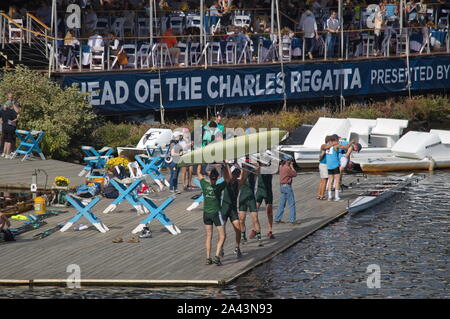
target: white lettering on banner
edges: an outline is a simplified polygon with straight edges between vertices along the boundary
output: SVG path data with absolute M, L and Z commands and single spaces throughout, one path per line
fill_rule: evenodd
M 178 78 L 178 101 L 181 101 L 182 99 L 182 94 L 184 94 L 184 98 L 187 100 L 191 99 L 190 98 L 190 86 L 189 84 L 190 80 L 189 78 L 185 78 L 185 84 L 183 84 L 183 78 Z
M 88 82 L 87 84 L 87 88 L 88 92 L 91 92 L 90 99 L 91 97 L 91 102 L 89 102 L 93 105 L 100 105 L 100 101 L 96 98 L 99 97 L 99 91 L 100 85 L 99 87 L 99 82 Z
M 316 70 L 311 74 L 311 70 L 296 71 L 291 72 L 291 93 L 307 92 L 311 90 L 315 92 L 328 90 L 332 91 L 353 89 L 362 87 L 361 79 L 360 75 L 359 68 L 352 69 L 350 68 L 346 68 L 342 69 L 327 70 L 324 77 L 320 70 Z M 371 76 L 373 81 L 376 76 L 372 70 Z
M 276 93 L 279 94 L 283 94 L 284 92 L 284 84 L 285 74 L 281 72 L 280 71 L 277 75 L 276 80 L 277 87 L 276 89 Z
M 408 68 L 380 69 L 375 69 L 371 70 L 370 75 L 370 81 L 371 85 L 378 84 L 393 84 L 404 83 L 408 82 L 408 77 L 413 82 L 421 82 L 430 81 L 434 79 L 439 80 L 449 79 L 450 65 L 438 65 L 434 67 L 432 66 L 417 66 Z
M 139 103 L 145 103 L 148 98 L 149 94 L 149 87 L 147 83 L 144 79 L 141 79 L 136 83 L 135 88 L 135 94 L 136 98 Z M 140 94 L 141 90 L 142 87 L 143 89 L 144 94 L 142 95 Z
M 107 102 L 111 104 L 115 104 L 114 94 L 110 84 L 109 81 L 105 81 L 103 92 L 100 104 L 103 105 Z
M 219 84 L 220 92 L 219 96 L 222 98 L 225 96 L 224 91 L 226 91 L 226 97 L 230 98 L 231 77 L 232 76 L 228 75 L 226 77 L 226 82 L 224 82 L 224 76 L 220 76 L 219 79 Z
M 207 88 L 208 96 L 213 99 L 217 98 L 219 94 L 217 90 L 213 91 L 212 84 L 218 84 L 219 80 L 218 77 L 214 76 L 211 76 L 208 80 L 207 84 Z
M 315 70 L 312 75 L 311 80 L 311 87 L 314 92 L 317 92 L 321 90 L 321 78 L 322 72 L 319 70 Z
M 254 76 L 250 74 L 246 74 L 244 80 L 244 93 L 243 91 L 244 96 L 249 96 L 247 95 L 253 96 L 255 95 L 254 91 L 255 81 L 256 83 Z
M 173 101 L 174 97 L 174 85 L 176 84 L 177 80 L 176 78 L 169 78 L 167 79 L 166 80 L 166 84 L 169 85 L 169 101 Z
M 231 96 L 234 97 L 235 97 L 237 93 L 238 98 L 243 96 L 241 81 L 241 80 L 239 75 L 236 75 L 234 79 L 234 81 Z
M 115 87 L 116 103 L 119 104 L 123 104 L 127 102 L 129 97 L 129 88 L 126 82 L 124 81 L 116 81 L 115 83 Z M 123 88 L 123 95 L 121 95 L 121 92 Z
M 264 95 L 265 90 L 260 88 L 260 74 L 257 74 L 256 77 L 256 86 L 255 93 L 256 91 L 256 96 Z
M 276 74 L 274 73 L 267 73 L 266 76 L 266 88 L 265 93 L 266 95 L 270 95 L 275 93 L 274 82 Z
M 437 71 L 436 74 L 437 80 L 442 80 L 444 75 L 444 69 L 442 65 L 438 65 L 437 67 Z
M 307 70 L 306 70 L 302 72 L 302 91 L 305 92 L 309 91 L 310 81 L 309 76 L 311 75 L 311 71 Z
M 327 70 L 325 77 L 324 82 L 322 86 L 322 91 L 326 90 L 325 89 L 329 90 L 333 90 L 332 81 L 331 71 L 329 70 Z
M 150 80 L 150 102 L 154 102 L 155 100 L 155 95 L 160 95 L 160 89 L 161 83 L 159 79 L 154 79 Z
M 195 100 L 199 100 L 202 99 L 202 89 L 201 85 L 202 81 L 201 77 L 192 77 L 191 80 L 191 99 Z

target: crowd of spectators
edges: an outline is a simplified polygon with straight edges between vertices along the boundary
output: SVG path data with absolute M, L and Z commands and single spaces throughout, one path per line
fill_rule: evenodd
M 284 38 L 304 40 L 305 56 L 311 58 L 320 57 L 337 58 L 340 51 L 339 35 L 343 26 L 347 56 L 358 56 L 363 54 L 363 43 L 368 34 L 373 37 L 373 47 L 370 54 L 376 56 L 386 52 L 386 44 L 399 33 L 399 29 L 403 27 L 419 45 L 413 46 L 413 51 L 423 51 L 423 44 L 429 44 L 430 28 L 447 29 L 450 3 L 444 0 L 424 1 L 406 0 L 401 20 L 400 0 L 343 0 L 343 22 L 338 19 L 338 0 L 289 0 L 280 2 L 281 24 Z M 57 0 L 58 10 L 64 17 L 65 8 L 72 3 L 78 3 L 82 9 L 82 28 L 78 30 L 67 30 L 61 18 L 59 38 L 66 38 L 61 44 L 77 46 L 82 38 L 90 47 L 106 44 L 103 39 L 123 42 L 139 36 L 141 41 L 145 36 L 138 33 L 138 18 L 149 18 L 149 0 Z M 270 17 L 271 0 L 205 0 L 205 13 L 211 25 L 206 24 L 209 41 L 236 41 L 240 50 L 248 40 L 253 40 L 253 49 L 261 39 L 272 40 Z M 173 0 L 156 0 L 156 7 L 160 25 L 154 29 L 155 40 L 166 43 L 173 61 L 178 64 L 180 53 L 177 43 L 182 42 L 188 43 L 199 42 L 200 28 L 186 25 L 180 30 L 171 28 L 169 21 L 172 14 L 180 14 L 185 17 L 189 13 L 198 12 L 200 1 L 196 0 L 177 1 Z M 51 1 L 43 0 L 37 4 L 26 4 L 20 7 L 11 6 L 8 13 L 15 18 L 23 17 L 25 13 L 30 11 L 49 26 L 51 22 Z M 124 27 L 126 32 L 119 34 L 111 29 L 112 22 L 119 17 L 125 19 Z M 233 18 L 237 14 L 251 17 L 249 25 L 238 26 L 233 23 Z M 109 18 L 111 28 L 98 31 L 99 18 Z M 435 47 L 445 47 L 445 39 L 439 40 Z M 210 28 L 215 24 L 220 21 L 215 29 Z

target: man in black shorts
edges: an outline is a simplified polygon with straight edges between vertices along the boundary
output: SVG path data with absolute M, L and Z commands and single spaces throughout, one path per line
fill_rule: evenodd
M 272 179 L 272 174 L 264 174 L 264 167 L 260 167 L 260 173 L 258 176 L 256 195 L 256 206 L 258 211 L 264 199 L 266 206 L 266 212 L 268 220 L 268 228 L 269 226 L 267 237 L 270 239 L 275 239 L 272 228 L 273 224 L 273 202 Z
M 216 185 L 219 175 L 218 171 L 214 168 L 207 171 L 210 181 L 208 183 L 202 174 L 202 166 L 198 165 L 197 170 L 197 174 L 204 197 L 204 209 L 203 220 L 205 225 L 206 235 L 205 247 L 206 249 L 206 264 L 209 265 L 213 263 L 217 265 L 221 265 L 220 255 L 226 238 L 224 224 L 221 211 L 221 195 L 227 184 L 230 179 L 227 171 L 224 177 L 225 181 Z M 211 252 L 213 229 L 213 225 L 215 225 L 218 231 L 218 239 L 215 258 L 211 259 Z
M 231 168 L 227 163 L 225 170 L 231 178 L 226 187 L 224 191 L 222 202 L 222 216 L 226 225 L 227 219 L 230 219 L 235 232 L 236 246 L 234 252 L 239 259 L 242 255 L 240 249 L 241 231 L 237 204 L 239 192 L 239 188 L 244 181 L 239 179 L 241 171 L 238 167 L 234 166 Z M 222 258 L 223 256 L 223 250 L 222 252 Z
M 251 168 L 243 168 L 241 175 L 241 180 L 245 180 L 240 189 L 239 200 L 239 216 L 241 228 L 242 237 L 243 243 L 248 242 L 245 234 L 246 226 L 245 228 L 246 213 L 250 212 L 252 220 L 253 228 L 251 233 L 249 237 L 251 239 L 256 237 L 260 246 L 263 246 L 261 242 L 261 230 L 257 211 L 255 193 L 256 176 L 254 172 L 253 173 Z

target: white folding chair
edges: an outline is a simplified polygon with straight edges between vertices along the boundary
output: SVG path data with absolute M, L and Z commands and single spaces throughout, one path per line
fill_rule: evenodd
M 169 22 L 170 27 L 173 29 L 174 34 L 181 34 L 183 33 L 184 21 L 184 17 L 180 16 L 172 16 L 174 17 L 170 17 Z
M 157 43 L 153 46 L 152 51 L 152 62 L 153 66 L 157 67 L 158 66 L 163 67 L 167 65 L 167 61 L 169 61 L 171 66 L 172 65 L 173 65 L 169 50 L 168 49 L 167 45 L 164 43 Z
M 402 54 L 406 54 L 408 42 L 407 44 L 407 34 L 405 33 L 402 34 L 397 34 L 396 53 L 398 55 Z
M 208 63 L 211 64 L 221 64 L 223 61 L 221 47 L 220 42 L 210 42 L 208 50 Z
M 233 19 L 233 25 L 237 27 L 250 27 L 251 21 L 251 20 L 250 16 L 246 15 L 235 15 Z
M 125 18 L 121 17 L 120 18 L 116 18 L 112 24 L 111 27 L 112 30 L 115 35 L 122 38 L 124 37 L 124 28 Z
M 134 67 L 136 70 L 138 61 L 137 56 L 137 48 L 135 44 L 127 44 L 123 45 L 123 52 L 127 53 L 128 63 L 126 66 L 127 67 Z
M 190 28 L 195 27 L 200 28 L 201 23 L 201 19 L 200 15 L 192 14 L 188 14 L 186 17 L 186 28 Z
M 22 29 L 18 26 L 23 26 L 23 19 L 13 19 L 13 20 L 16 24 L 11 23 L 13 22 L 9 22 L 9 43 L 20 42 L 24 41 L 23 40 L 23 34 Z
M 147 18 L 138 18 L 137 32 L 139 37 L 149 36 L 149 19 Z
M 95 29 L 100 33 L 106 33 L 109 29 L 109 20 L 106 18 L 99 18 L 98 17 L 97 22 Z
M 372 52 L 373 52 L 375 37 L 373 34 L 362 33 L 363 50 L 363 54 L 366 54 L 366 56 L 369 56 L 371 51 Z
M 282 58 L 283 62 L 291 62 L 292 52 L 291 39 L 286 38 L 282 40 Z
M 245 44 L 241 53 L 238 59 L 237 64 L 239 64 L 243 61 L 245 64 L 252 61 L 252 52 L 251 48 L 252 44 L 251 40 L 247 40 Z
M 189 61 L 190 65 L 198 65 L 201 53 L 200 50 L 200 44 L 198 43 L 192 43 L 190 44 L 189 53 Z
M 227 42 L 226 46 L 225 55 L 225 60 L 227 64 L 236 64 L 237 62 L 237 46 L 236 42 Z
M 90 59 L 90 70 L 104 70 L 105 55 L 105 51 L 104 47 L 93 47 L 91 48 Z
M 187 44 L 182 42 L 178 42 L 176 46 L 176 47 L 180 49 L 179 61 L 174 61 L 177 63 L 182 63 L 183 66 L 188 66 L 188 46 Z
M 110 65 L 110 69 L 113 69 L 114 67 L 118 62 L 118 58 L 119 54 L 123 53 L 123 47 L 120 47 L 116 54 L 110 54 L 110 60 L 113 60 L 112 64 Z M 108 49 L 113 50 L 116 48 L 111 47 Z M 123 69 L 123 67 L 124 66 L 120 65 L 120 69 Z
M 137 58 L 139 59 L 139 63 L 141 68 L 149 68 L 150 66 L 150 61 L 151 45 L 149 44 L 142 44 L 137 54 Z

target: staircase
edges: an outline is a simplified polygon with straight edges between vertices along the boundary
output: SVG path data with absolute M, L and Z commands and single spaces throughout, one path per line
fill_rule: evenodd
M 36 70 L 48 70 L 49 61 L 46 54 L 43 50 L 41 45 L 37 43 L 32 43 L 31 46 L 27 44 L 23 43 L 22 45 L 22 49 L 20 49 L 20 43 L 5 43 L 4 48 L 0 47 L 0 55 L 1 65 L 4 65 L 9 68 L 15 68 L 18 64 L 24 65 L 31 69 Z M 22 51 L 20 55 L 20 50 Z

